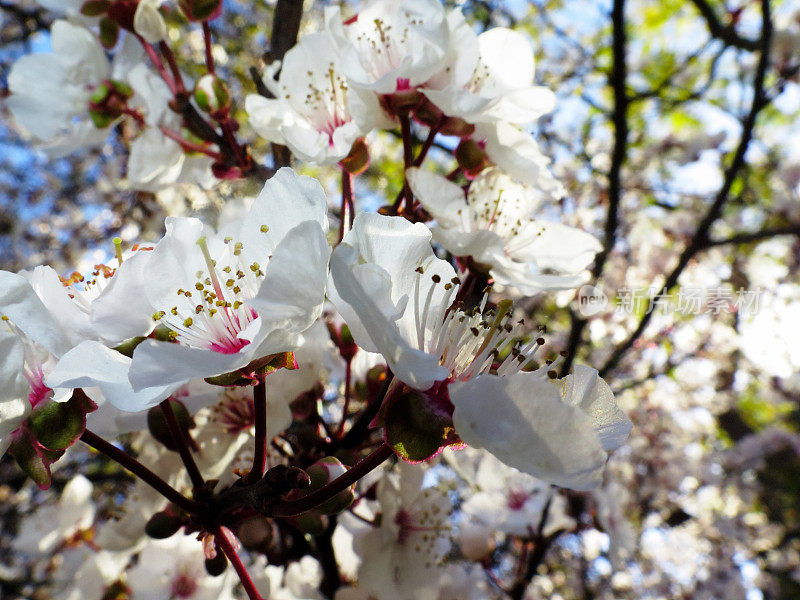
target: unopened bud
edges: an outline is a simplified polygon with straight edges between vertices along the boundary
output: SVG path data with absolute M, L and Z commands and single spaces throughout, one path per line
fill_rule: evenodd
M 358 139 L 354 142 L 349 155 L 340 161 L 340 165 L 350 173 L 354 175 L 358 175 L 362 173 L 369 167 L 370 161 L 370 157 L 368 147 L 363 137 Z
M 220 15 L 222 8 L 222 0 L 179 0 L 179 4 L 180 8 L 188 20 L 193 21 L 207 21 L 215 19 Z
M 215 577 L 222 575 L 228 566 L 228 560 L 223 552 L 217 552 L 214 558 L 205 558 L 204 564 L 206 571 L 210 576 Z
M 286 519 L 290 522 L 293 522 L 294 526 L 303 533 L 315 536 L 322 535 L 327 528 L 328 521 L 327 517 L 314 510 L 312 510 L 291 519 Z
M 183 522 L 176 516 L 166 511 L 161 511 L 153 515 L 148 521 L 145 526 L 145 532 L 147 536 L 156 539 L 166 539 L 177 533 L 179 529 L 183 526 Z
M 194 97 L 197 104 L 200 109 L 211 114 L 216 118 L 227 115 L 230 105 L 231 97 L 226 83 L 214 74 L 207 74 L 200 78 L 195 86 Z
M 459 165 L 468 177 L 474 177 L 484 169 L 488 161 L 487 155 L 477 142 L 471 139 L 463 139 L 456 149 L 455 156 Z
M 147 422 L 148 428 L 152 436 L 170 450 L 177 451 L 177 447 L 173 439 L 172 432 L 160 406 L 155 406 L 148 411 L 147 418 Z M 169 402 L 178 423 L 180 429 L 187 432 L 195 426 L 194 420 L 182 402 L 170 398 Z
M 311 484 L 308 490 L 310 492 L 321 488 L 325 485 L 347 472 L 347 467 L 340 462 L 336 457 L 326 457 L 316 462 L 305 470 L 311 478 Z M 335 514 L 347 509 L 353 503 L 355 496 L 353 486 L 350 486 L 325 502 L 320 505 L 315 507 L 315 510 L 323 514 Z
M 477 561 L 487 556 L 494 548 L 494 542 L 491 537 L 491 533 L 490 529 L 484 526 L 471 523 L 466 523 L 460 529 L 458 537 L 459 547 L 463 556 L 468 560 L 473 561 Z
M 166 24 L 159 10 L 161 4 L 161 0 L 140 0 L 134 14 L 133 23 L 134 31 L 150 44 L 156 44 L 162 41 L 166 38 L 167 32 Z

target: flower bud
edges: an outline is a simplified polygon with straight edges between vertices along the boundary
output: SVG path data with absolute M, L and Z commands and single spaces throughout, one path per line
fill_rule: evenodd
M 311 479 L 311 484 L 308 490 L 309 493 L 318 489 L 342 475 L 349 469 L 336 458 L 331 456 L 321 459 L 310 466 L 306 471 Z M 335 514 L 347 509 L 353 502 L 356 496 L 352 485 L 330 499 L 315 508 L 315 510 L 323 514 Z
M 315 510 L 311 510 L 296 517 L 292 518 L 286 520 L 293 524 L 299 530 L 303 533 L 317 536 L 323 534 L 327 528 L 328 522 L 328 518 Z
M 206 571 L 210 576 L 215 577 L 223 574 L 228 565 L 228 560 L 223 552 L 217 552 L 213 558 L 205 558 L 204 564 Z
M 462 554 L 467 560 L 474 561 L 480 560 L 488 555 L 494 548 L 494 542 L 491 537 L 491 532 L 489 528 L 482 525 L 470 523 L 465 523 L 460 529 L 458 536 L 458 543 Z
M 179 0 L 179 4 L 180 8 L 188 20 L 193 21 L 207 21 L 215 19 L 220 15 L 222 8 L 222 0 Z
M 350 173 L 354 175 L 358 175 L 362 173 L 369 167 L 370 161 L 370 157 L 368 147 L 363 137 L 358 139 L 354 142 L 349 155 L 340 161 L 340 165 Z
M 195 86 L 194 97 L 197 104 L 200 109 L 211 114 L 215 118 L 221 118 L 227 115 L 230 107 L 230 94 L 226 83 L 214 74 L 207 74 L 200 78 Z
M 180 518 L 167 511 L 162 511 L 154 514 L 148 521 L 145 526 L 145 531 L 146 535 L 154 539 L 166 539 L 177 533 L 183 524 Z
M 173 451 L 177 451 L 177 447 L 174 443 L 170 428 L 162 411 L 159 406 L 155 406 L 148 411 L 147 418 L 148 429 L 153 437 L 168 449 Z M 194 420 L 184 405 L 179 401 L 171 399 L 169 401 L 174 413 L 179 426 L 182 430 L 187 432 L 195 426 Z
M 134 14 L 133 23 L 133 27 L 135 32 L 151 44 L 156 44 L 164 40 L 167 34 L 166 24 L 159 10 L 161 4 L 161 0 L 140 0 Z
M 468 177 L 474 177 L 483 170 L 488 162 L 488 158 L 486 154 L 479 144 L 472 139 L 463 139 L 456 149 L 455 156 L 460 166 Z
M 98 85 L 93 91 L 90 97 L 89 108 L 89 115 L 96 127 L 101 129 L 108 126 L 123 113 L 126 107 L 127 101 L 133 94 L 133 90 L 126 84 L 122 82 L 109 80 Z

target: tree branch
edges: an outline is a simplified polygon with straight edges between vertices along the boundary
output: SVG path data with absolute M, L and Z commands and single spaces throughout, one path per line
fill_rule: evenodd
M 613 91 L 614 99 L 614 107 L 612 118 L 615 134 L 615 139 L 611 163 L 608 175 L 608 205 L 602 250 L 597 254 L 592 272 L 592 280 L 596 282 L 602 273 L 606 262 L 615 244 L 619 220 L 619 208 L 622 192 L 621 171 L 627 155 L 628 126 L 627 117 L 629 102 L 626 86 L 627 73 L 626 54 L 626 39 L 624 9 L 625 0 L 615 0 L 612 11 L 613 40 L 612 44 L 613 60 L 613 68 L 608 82 Z M 577 353 L 582 337 L 583 331 L 588 321 L 571 312 L 572 325 L 566 351 L 566 355 L 562 368 L 562 374 L 568 373 Z
M 724 25 L 719 19 L 714 9 L 707 0 L 692 0 L 692 2 L 705 19 L 711 36 L 722 41 L 728 45 L 752 52 L 759 50 L 761 46 L 758 40 L 750 40 L 739 35 L 732 24 Z
M 720 216 L 723 208 L 729 197 L 730 190 L 744 163 L 745 155 L 753 136 L 754 129 L 758 113 L 769 103 L 764 88 L 764 81 L 769 62 L 769 53 L 772 36 L 772 25 L 769 0 L 762 0 L 762 32 L 760 42 L 761 51 L 753 85 L 753 98 L 750 110 L 742 123 L 742 135 L 732 160 L 725 172 L 723 183 L 714 200 L 704 216 L 690 242 L 680 256 L 677 264 L 668 275 L 662 288 L 663 293 L 674 287 L 683 271 L 695 255 L 709 246 L 709 232 L 712 225 Z M 641 335 L 655 311 L 647 311 L 641 318 L 634 332 L 614 350 L 600 370 L 600 375 L 604 376 L 617 365 L 622 357 Z

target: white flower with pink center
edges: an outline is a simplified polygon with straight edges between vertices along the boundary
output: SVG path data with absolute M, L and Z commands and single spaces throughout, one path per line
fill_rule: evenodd
M 291 169 L 281 169 L 265 186 L 243 219 L 215 232 L 195 218 L 168 218 L 166 234 L 144 258 L 139 268 L 132 272 L 131 293 L 147 299 L 153 319 L 172 341 L 146 340 L 135 349 L 129 375 L 134 391 L 157 385 L 173 390 L 192 379 L 223 374 L 246 366 L 254 360 L 294 349 L 296 336 L 312 325 L 321 312 L 324 299 L 329 248 L 325 235 L 327 229 L 326 198 L 319 183 L 310 178 L 297 176 Z M 110 294 L 103 303 L 124 302 L 123 296 Z M 124 311 L 124 305 L 117 304 L 117 310 Z
M 369 3 L 352 18 L 344 20 L 338 6 L 327 7 L 325 13 L 326 28 L 339 54 L 342 71 L 352 84 L 373 91 L 378 94 L 392 94 L 412 89 L 426 82 L 442 67 L 447 54 L 449 30 L 444 8 L 438 0 L 376 0 Z
M 356 139 L 369 133 L 376 124 L 379 111 L 377 99 L 373 94 L 351 87 L 340 71 L 335 49 L 329 37 L 323 33 L 305 35 L 285 56 L 279 80 L 275 82 L 269 70 L 263 80 L 276 99 L 269 99 L 256 94 L 248 96 L 245 104 L 250 123 L 257 132 L 269 141 L 287 145 L 299 159 L 319 164 L 333 164 L 347 157 Z
M 451 265 L 432 254 L 430 231 L 423 224 L 412 224 L 401 218 L 362 213 L 332 256 L 329 295 L 350 328 L 356 342 L 366 350 L 382 354 L 396 377 L 411 387 L 424 392 L 434 410 L 451 417 L 459 438 L 470 445 L 488 450 L 506 464 L 558 485 L 584 490 L 599 485 L 608 452 L 625 441 L 631 424 L 616 405 L 613 395 L 594 370 L 579 371 L 556 383 L 548 380 L 549 367 L 526 371 L 539 344 L 538 339 L 525 340 L 521 324 L 515 321 L 510 301 L 501 302 L 496 309 L 486 311 L 486 296 L 479 310 L 465 311 L 452 305 L 460 284 Z
M 384 476 L 378 484 L 377 495 L 382 516 L 380 526 L 360 535 L 355 542 L 355 548 L 359 555 L 365 558 L 358 571 L 358 587 L 379 599 L 413 600 L 438 598 L 438 588 L 442 567 L 441 562 L 450 546 L 448 518 L 451 508 L 447 494 L 436 488 L 423 488 L 424 468 L 402 463 L 398 465 L 400 476 L 391 473 Z

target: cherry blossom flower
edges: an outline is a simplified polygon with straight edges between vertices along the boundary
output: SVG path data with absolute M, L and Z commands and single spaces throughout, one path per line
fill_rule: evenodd
M 243 220 L 216 233 L 195 218 L 167 218 L 167 235 L 153 248 L 133 284 L 154 309 L 153 319 L 170 331 L 173 343 L 148 339 L 135 349 L 129 377 L 135 391 L 155 385 L 164 385 L 174 389 L 194 378 L 218 375 L 244 367 L 254 360 L 293 349 L 295 336 L 311 326 L 322 310 L 329 249 L 325 236 L 327 224 L 325 195 L 317 181 L 297 175 L 289 169 L 281 169 L 265 186 Z
M 450 54 L 452 58 L 443 71 L 436 76 L 421 90 L 445 115 L 459 117 L 469 123 L 502 121 L 509 123 L 523 124 L 531 122 L 552 110 L 555 105 L 555 95 L 545 87 L 533 85 L 534 75 L 534 57 L 530 41 L 524 34 L 498 26 L 478 35 L 466 24 L 457 29 L 460 35 L 451 37 L 451 42 L 456 46 Z M 475 62 L 461 58 L 476 48 L 478 52 Z
M 370 559 L 363 561 L 358 573 L 359 588 L 380 600 L 436 599 L 442 560 L 449 546 L 449 531 L 447 520 L 451 507 L 449 499 L 445 493 L 435 488 L 423 487 L 424 470 L 402 462 L 399 466 L 400 475 L 386 474 L 378 484 L 377 497 L 382 515 L 380 526 L 364 533 L 355 543 L 358 554 Z
M 95 145 L 104 141 L 108 134 L 108 130 L 98 128 L 90 121 L 88 109 L 93 90 L 106 80 L 112 77 L 112 66 L 96 36 L 87 28 L 62 20 L 56 20 L 51 29 L 52 53 L 30 54 L 22 56 L 12 67 L 8 77 L 10 96 L 5 100 L 14 118 L 37 139 L 43 142 L 58 154 L 65 154 L 79 147 Z
M 437 220 L 432 229 L 434 239 L 457 257 L 471 256 L 476 262 L 490 265 L 490 273 L 496 283 L 514 287 L 525 295 L 532 295 L 544 290 L 575 288 L 585 282 L 586 268 L 601 248 L 599 241 L 593 236 L 582 231 L 553 222 L 533 219 L 533 215 L 541 210 L 544 199 L 537 189 L 518 183 L 496 168 L 486 169 L 471 183 L 468 192 L 445 178 L 417 168 L 407 170 L 407 178 L 413 192 L 425 208 Z
M 279 79 L 276 83 L 268 71 L 263 81 L 277 99 L 270 99 L 257 95 L 248 95 L 245 105 L 251 124 L 255 130 L 269 141 L 287 145 L 302 160 L 318 164 L 330 164 L 338 162 L 348 155 L 355 140 L 367 134 L 375 124 L 379 109 L 375 95 L 350 86 L 340 71 L 336 51 L 327 35 L 322 33 L 303 36 L 296 46 L 286 53 Z
M 391 94 L 410 90 L 426 82 L 441 68 L 447 55 L 449 29 L 444 9 L 438 0 L 403 0 L 399 2 L 387 0 L 373 0 L 351 19 L 343 20 L 339 6 L 326 7 L 325 14 L 326 29 L 339 53 L 341 69 L 351 84 L 373 91 L 378 94 Z
M 364 213 L 357 217 L 353 228 L 332 254 L 329 296 L 347 322 L 357 343 L 365 349 L 382 353 L 397 379 L 424 393 L 432 410 L 445 419 L 450 418 L 461 441 L 487 450 L 508 465 L 545 480 L 574 489 L 590 489 L 599 485 L 608 451 L 621 445 L 631 428 L 627 417 L 618 409 L 609 388 L 592 369 L 578 371 L 555 383 L 548 380 L 549 365 L 532 372 L 522 370 L 529 364 L 539 344 L 538 338 L 523 344 L 522 324 L 514 322 L 510 301 L 503 301 L 496 309 L 485 313 L 486 295 L 478 311 L 468 312 L 450 307 L 460 284 L 450 264 L 434 256 L 430 244 L 431 234 L 424 225 L 408 223 L 405 219 Z
M 93 485 L 85 476 L 77 475 L 67 483 L 56 505 L 46 505 L 36 511 L 35 518 L 30 518 L 23 521 L 23 526 L 14 540 L 13 545 L 17 551 L 33 555 L 48 555 L 64 544 L 79 543 L 92 527 L 96 516 L 96 507 L 92 499 Z M 91 539 L 90 534 L 86 539 Z
M 234 600 L 233 589 L 235 581 L 231 567 L 219 577 L 213 577 L 207 573 L 203 565 L 205 557 L 203 547 L 194 537 L 179 534 L 163 540 L 148 540 L 141 550 L 138 563 L 127 572 L 126 582 L 135 598 L 146 600 L 162 600 L 167 597 L 184 600 Z

